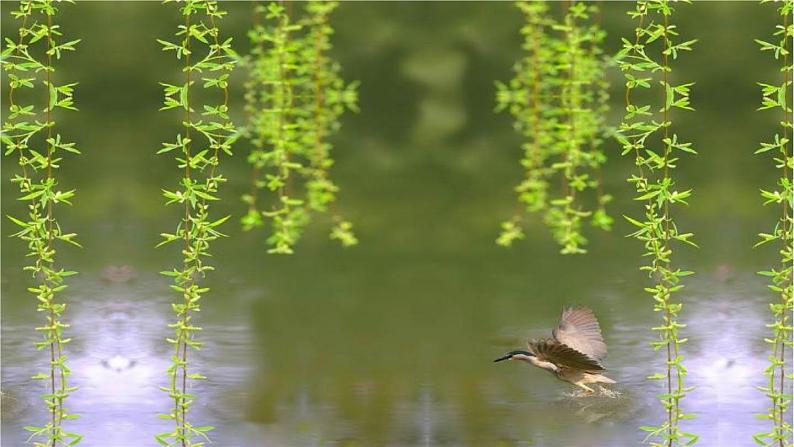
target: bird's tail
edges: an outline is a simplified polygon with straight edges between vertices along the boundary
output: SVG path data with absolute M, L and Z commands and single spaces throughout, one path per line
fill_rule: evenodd
M 593 378 L 597 379 L 592 382 L 599 383 L 613 384 L 617 382 L 616 381 L 612 379 L 602 375 L 597 375 Z

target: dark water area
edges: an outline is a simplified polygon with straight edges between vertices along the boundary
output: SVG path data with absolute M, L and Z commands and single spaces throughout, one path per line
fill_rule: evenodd
M 333 17 L 335 54 L 347 79 L 360 79 L 360 114 L 346 115 L 335 145 L 333 174 L 341 187 L 339 207 L 356 225 L 361 245 L 345 250 L 327 238 L 328 220 L 316 220 L 292 257 L 267 255 L 263 234 L 241 232 L 235 221 L 245 210 L 238 198 L 247 190 L 246 144 L 241 142 L 221 168 L 229 179 L 215 212 L 236 216 L 224 226 L 229 237 L 217 241 L 199 321 L 206 346 L 195 356 L 195 368 L 210 379 L 195 385 L 194 421 L 212 426 L 215 446 L 637 446 L 644 436 L 637 427 L 659 423 L 665 415 L 655 396 L 661 386 L 644 378 L 662 369 L 664 358 L 649 347 L 657 321 L 640 267 L 642 250 L 621 214 L 637 215 L 641 210 L 625 180 L 633 166 L 611 142 L 605 187 L 617 198 L 611 208 L 617 222 L 611 233 L 593 233 L 587 256 L 561 256 L 541 223 L 530 225 L 527 238 L 508 250 L 494 245 L 499 223 L 516 209 L 512 188 L 520 179 L 520 142 L 507 115 L 494 115 L 493 81 L 508 79 L 520 51 L 521 14 L 509 3 L 453 2 L 404 3 L 344 2 Z M 180 75 L 170 55 L 162 53 L 154 39 L 170 37 L 177 25 L 176 7 L 155 2 L 89 2 L 63 6 L 63 32 L 83 39 L 78 52 L 64 56 L 60 77 L 81 82 L 76 100 L 81 111 L 57 117 L 70 138 L 78 142 L 84 155 L 63 161 L 62 184 L 79 191 L 74 206 L 58 210 L 63 227 L 78 234 L 84 249 L 64 248 L 59 254 L 64 265 L 79 272 L 67 292 L 72 380 L 80 388 L 67 402 L 82 417 L 69 425 L 86 437 L 81 445 L 111 447 L 156 445 L 153 435 L 170 427 L 155 415 L 169 410 L 170 400 L 162 390 L 172 348 L 165 342 L 171 317 L 169 280 L 157 274 L 180 262 L 175 247 L 155 248 L 159 234 L 175 226 L 180 210 L 163 206 L 160 191 L 178 181 L 173 161 L 153 154 L 180 129 L 177 117 L 157 111 L 161 93 L 157 83 Z M 759 390 L 770 349 L 764 342 L 770 294 L 758 272 L 778 257 L 772 247 L 753 248 L 757 234 L 774 226 L 776 212 L 763 208 L 757 191 L 774 183 L 774 165 L 752 152 L 775 131 L 776 117 L 755 111 L 761 94 L 755 83 L 777 76 L 773 62 L 751 40 L 768 35 L 776 23 L 775 8 L 750 2 L 701 2 L 680 6 L 679 32 L 701 40 L 693 53 L 682 55 L 673 77 L 697 82 L 693 99 L 697 112 L 675 114 L 676 131 L 695 143 L 700 155 L 680 161 L 680 185 L 695 188 L 689 207 L 675 210 L 681 228 L 695 233 L 699 248 L 683 247 L 674 256 L 682 268 L 695 271 L 683 292 L 688 383 L 696 387 L 682 405 L 698 415 L 684 429 L 701 434 L 701 446 L 753 446 L 751 435 L 767 426 L 753 414 L 765 411 L 768 401 Z M 46 367 L 46 358 L 33 349 L 39 317 L 23 271 L 24 248 L 4 221 L 2 229 L 2 445 L 21 445 L 27 436 L 21 427 L 47 419 L 38 395 L 45 390 L 28 377 Z M 563 305 L 590 305 L 599 317 L 610 352 L 605 364 L 620 396 L 572 398 L 570 386 L 524 364 L 491 362 L 507 350 L 523 348 L 528 338 L 549 335 Z M 618 50 L 620 37 L 632 32 L 626 2 L 604 4 L 609 51 Z M 244 51 L 250 4 L 230 1 L 223 24 Z M 3 214 L 23 213 L 12 184 L 2 182 Z M 619 72 L 611 72 L 614 102 L 610 120 L 620 122 L 622 81 Z M 3 36 L 13 29 L 7 1 L 2 3 Z M 2 178 L 9 179 L 16 167 L 5 158 Z M 241 90 L 232 96 L 241 105 Z

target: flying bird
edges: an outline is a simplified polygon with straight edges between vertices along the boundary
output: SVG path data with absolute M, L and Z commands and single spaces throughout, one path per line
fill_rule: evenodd
M 570 383 L 592 394 L 594 390 L 586 385 L 596 383 L 613 384 L 615 381 L 601 374 L 605 369 L 601 362 L 607 354 L 607 347 L 603 339 L 599 324 L 592 310 L 585 307 L 571 307 L 563 310 L 558 326 L 552 330 L 552 337 L 528 341 L 528 351 L 518 350 L 512 351 L 493 361 L 514 360 L 523 361 L 550 372 L 559 379 Z

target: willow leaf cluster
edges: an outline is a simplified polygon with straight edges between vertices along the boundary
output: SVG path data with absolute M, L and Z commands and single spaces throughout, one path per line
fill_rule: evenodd
M 212 426 L 197 426 L 188 420 L 190 407 L 195 397 L 188 390 L 190 381 L 206 379 L 201 373 L 191 372 L 189 353 L 191 349 L 200 349 L 202 345 L 197 339 L 197 333 L 202 329 L 194 321 L 195 313 L 200 311 L 200 298 L 210 290 L 201 285 L 201 279 L 214 268 L 205 262 L 210 255 L 210 243 L 223 235 L 218 228 L 228 217 L 215 218 L 210 215 L 211 203 L 218 200 L 218 188 L 226 180 L 218 169 L 222 155 L 232 156 L 231 147 L 238 134 L 228 114 L 228 80 L 237 58 L 231 47 L 231 38 L 222 39 L 217 23 L 225 14 L 216 1 L 188 0 L 178 3 L 184 22 L 175 34 L 175 41 L 158 40 L 164 51 L 172 52 L 182 64 L 183 78 L 177 84 L 163 83 L 164 95 L 163 110 L 181 111 L 182 128 L 173 141 L 164 143 L 158 154 L 173 154 L 181 177 L 176 190 L 162 190 L 167 204 L 177 204 L 183 207 L 183 216 L 173 233 L 163 233 L 161 245 L 172 243 L 181 243 L 183 258 L 181 266 L 161 273 L 174 281 L 171 287 L 181 298 L 172 304 L 176 320 L 168 326 L 174 330 L 174 336 L 166 340 L 175 347 L 168 372 L 169 384 L 164 389 L 174 401 L 173 410 L 161 416 L 174 421 L 174 431 L 157 434 L 156 439 L 160 444 L 170 446 L 202 446 Z M 191 100 L 203 91 L 202 97 L 219 97 L 216 103 L 200 103 Z
M 791 18 L 793 1 L 787 0 L 778 5 L 781 24 L 777 25 L 772 42 L 756 40 L 762 51 L 770 52 L 781 65 L 781 81 L 775 84 L 759 83 L 762 90 L 762 100 L 759 110 L 770 110 L 780 114 L 780 127 L 770 142 L 763 142 L 754 153 L 766 156 L 771 156 L 780 175 L 773 189 L 760 191 L 765 205 L 779 206 L 780 216 L 772 232 L 759 234 L 760 240 L 757 245 L 774 244 L 779 248 L 780 266 L 759 273 L 770 280 L 769 287 L 779 298 L 770 304 L 773 322 L 767 325 L 772 331 L 772 337 L 764 339 L 773 347 L 769 357 L 770 363 L 764 372 L 768 382 L 762 389 L 771 402 L 768 412 L 759 416 L 771 421 L 772 426 L 770 431 L 754 435 L 755 442 L 764 446 L 792 446 L 792 425 L 785 415 L 791 403 L 791 395 L 785 390 L 793 376 L 787 373 L 787 358 L 791 358 L 792 346 L 792 328 L 791 317 L 794 307 L 792 296 L 792 221 L 792 181 L 789 175 L 794 164 L 791 149 L 792 110 L 787 92 L 791 91 L 792 79 L 792 68 L 790 64 L 791 40 L 794 34 Z
M 357 241 L 350 222 L 340 217 L 333 209 L 338 189 L 328 173 L 333 164 L 329 139 L 340 127 L 340 116 L 347 110 L 357 111 L 357 83 L 347 83 L 340 77 L 340 66 L 328 56 L 333 30 L 329 23 L 329 16 L 339 3 L 328 1 L 308 1 L 295 19 L 283 4 L 275 2 L 255 5 L 255 25 L 249 34 L 253 47 L 247 62 L 250 74 L 246 87 L 246 109 L 249 119 L 246 131 L 253 145 L 248 160 L 252 167 L 251 191 L 242 198 L 249 208 L 242 220 L 243 229 L 248 230 L 270 224 L 268 242 L 270 253 L 290 254 L 313 215 L 331 210 L 335 224 L 331 231 L 331 238 L 339 240 L 344 246 L 356 245 Z
M 19 188 L 19 200 L 26 204 L 27 217 L 8 217 L 20 229 L 13 235 L 27 244 L 30 263 L 23 269 L 30 273 L 34 284 L 28 289 L 37 299 L 37 311 L 43 313 L 44 321 L 36 330 L 41 336 L 35 348 L 46 353 L 48 369 L 34 374 L 31 378 L 44 382 L 47 389 L 42 398 L 50 416 L 47 422 L 26 427 L 35 446 L 69 446 L 77 444 L 82 438 L 80 434 L 66 430 L 63 423 L 78 416 L 66 409 L 65 401 L 76 388 L 69 385 L 70 371 L 64 349 L 70 341 L 63 332 L 70 326 L 63 319 L 67 305 L 60 294 L 67 288 L 66 278 L 76 274 L 59 266 L 56 261 L 57 247 L 63 243 L 80 246 L 75 240 L 76 234 L 63 231 L 55 215 L 56 206 L 63 204 L 71 205 L 76 191 L 61 189 L 56 173 L 67 156 L 80 153 L 75 143 L 69 142 L 57 131 L 56 114 L 58 109 L 75 110 L 74 89 L 77 83 L 56 83 L 56 61 L 74 49 L 79 40 L 68 40 L 55 20 L 59 12 L 60 2 L 41 0 L 37 1 L 21 1 L 11 15 L 21 22 L 16 40 L 6 37 L 2 57 L 2 65 L 8 77 L 8 112 L 2 128 L 2 140 L 5 155 L 16 158 L 20 170 L 10 180 Z
M 694 416 L 681 410 L 681 402 L 692 388 L 685 385 L 686 374 L 681 347 L 686 341 L 679 332 L 685 325 L 678 319 L 684 305 L 674 297 L 684 286 L 680 280 L 693 273 L 672 266 L 673 242 L 695 245 L 691 240 L 693 234 L 680 232 L 671 214 L 671 206 L 686 205 L 692 190 L 679 190 L 673 172 L 683 155 L 697 154 L 690 143 L 686 142 L 673 132 L 672 114 L 677 110 L 693 110 L 690 104 L 690 89 L 693 83 L 677 83 L 672 80 L 672 63 L 681 53 L 690 51 L 696 40 L 681 40 L 676 26 L 670 22 L 674 11 L 669 0 L 639 0 L 629 15 L 638 22 L 633 40 L 622 38 L 623 46 L 618 55 L 618 62 L 626 81 L 626 111 L 618 135 L 623 154 L 634 157 L 637 171 L 627 180 L 636 188 L 636 200 L 644 203 L 644 215 L 637 218 L 625 217 L 629 222 L 638 228 L 631 235 L 644 244 L 647 264 L 641 267 L 653 281 L 653 285 L 645 289 L 654 299 L 654 311 L 659 313 L 662 322 L 652 330 L 659 336 L 652 344 L 653 348 L 665 354 L 665 369 L 652 375 L 648 379 L 664 382 L 664 391 L 658 395 L 668 417 L 659 425 L 642 427 L 648 434 L 647 439 L 655 446 L 678 446 L 694 444 L 698 438 L 695 434 L 683 432 L 680 422 Z M 637 102 L 636 96 L 649 99 L 644 103 Z
M 602 45 L 605 33 L 598 24 L 598 6 L 591 4 L 573 2 L 559 21 L 550 14 L 547 2 L 517 2 L 525 17 L 525 25 L 522 29 L 526 54 L 515 66 L 516 76 L 506 84 L 497 82 L 497 111 L 508 110 L 515 120 L 515 128 L 528 140 L 522 145 L 524 178 L 515 189 L 522 212 L 502 223 L 502 231 L 496 243 L 508 247 L 516 240 L 524 237 L 522 226 L 524 212 L 542 212 L 544 220 L 564 254 L 585 253 L 587 241 L 583 227 L 585 223 L 607 230 L 611 228 L 612 220 L 604 208 L 612 198 L 601 190 L 600 169 L 607 159 L 601 147 L 608 130 L 604 118 L 608 105 L 607 83 L 604 76 L 607 60 L 603 54 Z

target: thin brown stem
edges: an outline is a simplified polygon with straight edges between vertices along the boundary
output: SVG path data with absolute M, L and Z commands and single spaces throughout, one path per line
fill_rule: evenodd
M 50 303 L 49 323 L 52 327 L 50 331 L 50 359 L 51 391 L 53 403 L 51 414 L 53 435 L 60 431 L 60 422 L 59 413 L 62 409 L 62 398 L 56 397 L 58 389 L 56 377 L 56 352 L 60 352 L 60 339 L 58 335 L 57 316 L 52 306 L 55 303 Z M 49 100 L 49 90 L 52 86 L 51 74 L 52 70 L 52 56 L 48 50 L 47 55 L 46 84 L 48 89 L 47 94 L 47 107 L 45 111 L 45 118 L 47 125 L 47 170 L 46 174 L 47 182 L 51 187 L 53 178 L 52 165 L 54 146 L 51 142 L 52 134 L 52 105 Z M 52 199 L 47 201 L 46 215 L 47 229 L 47 251 L 51 253 L 54 240 L 53 216 Z M 47 13 L 47 38 L 49 50 L 56 45 L 52 39 L 52 16 Z M 55 447 L 57 443 L 57 439 L 54 435 L 50 444 Z M 51 260 L 46 268 L 52 271 L 54 267 Z M 45 273 L 45 282 L 49 282 L 49 273 Z M 51 286 L 55 284 L 47 284 Z
M 221 144 L 217 144 L 213 151 L 213 162 L 210 167 L 207 187 L 209 188 L 212 182 L 213 188 L 217 187 L 214 178 L 219 162 L 219 153 Z M 213 41 L 219 56 L 221 50 L 216 26 L 214 16 L 210 14 L 209 18 L 211 26 L 215 31 L 213 33 Z M 229 95 L 228 87 L 222 87 L 223 97 L 223 106 L 228 111 Z M 206 203 L 206 199 L 203 199 L 202 203 Z
M 635 37 L 634 46 L 639 45 L 641 35 L 641 31 L 644 23 L 645 15 L 641 15 L 639 21 L 638 25 L 635 31 Z M 633 88 L 626 88 L 625 97 L 625 102 L 627 109 L 631 104 L 631 93 L 633 90 Z M 636 160 L 641 160 L 641 155 L 635 141 L 632 144 L 634 149 Z M 637 163 L 637 167 L 639 172 L 639 178 L 645 178 L 644 170 L 641 163 Z
M 250 195 L 249 212 L 256 211 L 257 207 L 258 194 L 258 185 L 261 172 L 258 161 L 254 160 L 250 181 Z M 249 71 L 249 82 L 252 84 L 251 101 L 255 110 L 259 105 L 259 95 L 257 82 L 253 75 L 256 71 L 253 65 Z M 261 15 L 259 11 L 259 6 L 253 2 L 253 29 L 256 34 L 260 31 L 261 23 Z M 264 47 L 262 37 L 257 37 L 256 47 L 257 49 L 257 56 L 261 57 L 264 52 Z M 263 148 L 262 137 L 256 138 L 255 149 L 261 151 Z M 248 123 L 254 128 L 256 123 L 252 122 L 249 115 Z M 258 62 L 252 58 L 250 62 L 252 65 Z M 255 111 L 251 110 L 247 113 L 254 115 Z M 257 130 L 251 129 L 252 132 Z
M 778 390 L 776 423 L 779 427 L 779 436 L 780 434 L 779 447 L 785 447 L 784 425 L 785 399 L 785 368 L 786 364 L 785 349 L 789 332 L 786 328 L 788 320 L 788 297 L 785 291 L 785 287 L 789 287 L 792 278 L 788 278 L 787 282 L 784 286 L 784 291 L 781 295 L 781 303 L 782 309 L 780 319 L 780 340 Z M 789 229 L 789 217 L 788 200 L 782 200 L 781 236 L 783 245 L 782 250 L 787 250 Z M 791 80 L 791 67 L 789 67 L 789 52 L 784 52 L 785 82 L 783 88 L 789 90 L 789 84 Z M 783 123 L 791 123 L 788 109 L 788 103 L 783 105 Z M 781 168 L 783 177 L 788 179 L 789 171 L 789 163 L 783 163 Z M 785 13 L 784 18 L 784 30 L 788 29 L 790 13 Z M 785 124 L 783 128 L 784 138 L 788 139 L 788 128 Z M 783 159 L 788 161 L 787 148 L 783 148 Z M 784 34 L 785 48 L 791 40 Z M 791 267 L 783 261 L 782 271 Z
M 601 66 L 598 70 L 600 71 L 600 78 L 593 82 L 594 86 L 594 100 L 595 108 L 594 113 L 600 114 L 605 112 L 600 108 L 605 104 L 606 98 L 605 93 L 608 88 L 607 74 L 605 66 Z M 606 63 L 602 60 L 599 60 L 598 43 L 597 36 L 598 32 L 601 28 L 603 18 L 602 9 L 602 2 L 599 0 L 596 10 L 594 35 L 591 44 L 591 58 L 595 63 L 601 65 Z M 596 195 L 598 207 L 603 209 L 603 178 L 601 164 L 595 158 Z M 590 141 L 590 149 L 594 157 L 597 157 L 597 140 L 601 138 L 600 132 L 603 130 L 603 122 L 599 121 L 600 125 L 596 127 Z
M 292 183 L 292 176 L 289 175 L 289 168 L 284 167 L 283 174 L 286 178 L 285 185 L 280 188 L 280 195 L 291 195 Z M 291 111 L 294 99 L 294 94 L 291 80 L 285 84 L 288 101 L 286 107 L 286 111 Z M 289 0 L 279 0 L 286 5 L 286 10 L 287 24 L 292 23 L 293 11 L 293 2 Z M 280 51 L 279 67 L 279 71 L 282 81 L 288 74 L 288 69 L 283 58 L 284 53 Z M 290 163 L 289 150 L 286 144 L 283 152 L 285 165 Z M 287 124 L 280 120 L 287 117 L 281 112 L 280 117 L 279 141 L 282 137 L 283 126 Z M 290 31 L 284 29 L 284 39 L 285 49 L 289 46 Z
M 570 155 L 578 151 L 579 139 L 578 139 L 576 123 L 576 114 L 578 113 L 579 87 L 576 77 L 576 60 L 579 51 L 574 51 L 574 46 L 578 50 L 578 31 L 575 17 L 571 16 L 570 27 L 568 38 L 570 60 L 569 75 L 569 80 L 571 87 L 569 101 L 570 148 L 567 161 L 570 163 L 570 170 L 569 179 L 576 176 L 576 160 L 571 160 Z M 566 187 L 569 191 L 573 200 L 576 196 L 576 187 L 572 188 L 568 184 Z M 576 0 L 572 0 L 570 4 L 571 8 L 576 5 Z M 574 206 L 572 201 L 570 206 Z
M 673 398 L 672 369 L 673 351 L 674 347 L 669 337 L 677 337 L 673 334 L 669 334 L 666 347 L 667 359 L 667 392 L 670 400 L 668 410 L 668 446 L 673 446 L 673 434 L 678 412 L 678 398 Z M 668 15 L 663 12 L 664 27 L 662 36 L 664 45 L 663 58 L 663 84 L 667 89 L 668 83 L 669 62 L 667 51 L 670 45 L 667 33 L 668 25 Z M 669 201 L 665 199 L 663 207 L 663 220 L 664 224 L 663 251 L 668 251 L 670 235 L 670 228 Z M 663 162 L 663 177 L 666 181 L 669 177 L 669 157 L 671 149 L 669 144 L 665 143 Z M 663 132 L 664 140 L 668 139 L 669 106 L 665 103 L 663 110 Z M 666 291 L 665 314 L 666 324 L 670 326 L 673 318 L 669 307 L 670 294 Z M 672 272 L 672 266 L 669 261 L 662 267 Z M 680 384 L 680 374 L 677 380 Z
M 318 32 L 315 39 L 314 46 L 315 55 L 313 79 L 315 92 L 314 91 L 315 125 L 314 153 L 315 159 L 314 174 L 322 175 L 324 172 L 321 167 L 323 156 L 323 135 L 322 130 L 323 128 L 322 117 L 324 97 L 324 90 L 321 76 L 323 64 L 322 55 L 322 34 Z
M 287 97 L 286 104 L 280 104 L 280 110 L 278 110 L 277 131 L 275 137 L 274 145 L 280 145 L 278 165 L 279 175 L 283 178 L 278 190 L 279 200 L 279 205 L 287 208 L 287 213 L 289 210 L 289 205 L 281 200 L 286 194 L 289 194 L 289 185 L 290 179 L 289 168 L 284 165 L 289 163 L 288 145 L 284 141 L 284 129 L 287 124 L 287 118 L 286 114 L 291 110 L 292 102 L 291 80 L 287 80 L 288 74 L 288 70 L 285 65 L 284 54 L 289 42 L 289 30 L 286 29 L 290 22 L 290 17 L 291 3 L 286 1 L 287 7 L 286 18 L 280 16 L 277 32 L 283 33 L 283 44 L 284 48 L 278 50 L 277 64 L 279 80 L 277 84 L 281 90 L 280 99 L 283 102 Z M 279 0 L 283 6 L 285 0 Z
M 177 358 L 179 358 L 181 348 L 181 394 L 175 398 L 175 413 L 177 425 L 177 433 L 181 435 L 181 443 L 183 447 L 187 447 L 186 419 L 187 415 L 187 409 L 185 403 L 185 395 L 187 391 L 187 370 L 188 352 L 187 339 L 188 335 L 183 328 L 189 324 L 190 314 L 189 310 L 190 296 L 188 291 L 193 280 L 192 276 L 184 286 L 185 291 L 183 294 L 184 308 L 180 323 L 180 332 L 177 342 Z M 190 159 L 191 155 L 190 140 L 191 131 L 190 88 L 191 80 L 190 57 L 189 51 L 190 47 L 190 12 L 185 17 L 185 47 L 188 51 L 185 56 L 186 88 L 188 92 L 185 96 L 185 137 L 188 141 L 184 144 L 185 162 L 184 175 L 187 182 L 191 181 Z M 191 224 L 191 204 L 189 200 L 184 201 L 184 239 L 185 251 L 190 251 L 192 225 Z M 188 272 L 193 275 L 197 272 Z M 181 419 L 179 416 L 181 411 Z

